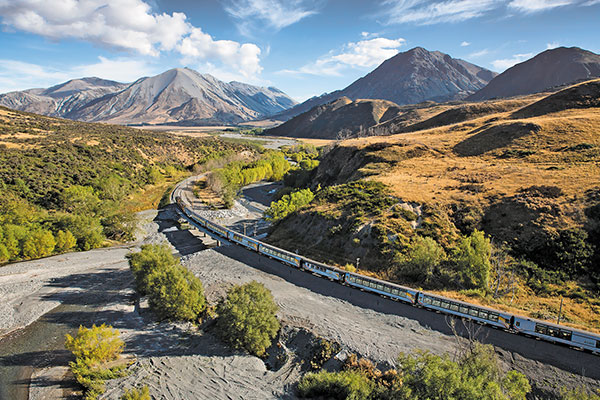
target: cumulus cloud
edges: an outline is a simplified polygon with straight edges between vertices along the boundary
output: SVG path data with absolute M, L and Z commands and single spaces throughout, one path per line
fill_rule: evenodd
M 194 59 L 199 62 L 218 62 L 233 69 L 244 76 L 252 76 L 261 72 L 260 61 L 260 49 L 253 43 L 241 43 L 225 40 L 214 40 L 211 36 L 189 23 L 184 13 L 153 13 L 149 4 L 142 0 L 57 0 L 53 1 L 41 0 L 0 0 L 0 14 L 4 25 L 11 28 L 43 36 L 54 40 L 65 39 L 83 40 L 102 46 L 153 57 L 159 56 L 163 52 L 178 52 L 188 59 Z
M 471 43 L 466 41 L 464 41 L 461 43 L 461 47 L 466 47 L 471 45 Z
M 529 59 L 535 55 L 532 53 L 527 53 L 523 54 L 514 54 L 511 58 L 492 61 L 492 64 L 495 69 L 499 71 L 503 71 L 517 64 Z
M 512 0 L 508 5 L 508 7 L 526 13 L 532 13 L 539 12 L 555 8 L 573 4 L 577 3 L 577 1 L 571 0 Z
M 304 66 L 297 70 L 284 70 L 279 72 L 294 74 L 307 74 L 318 75 L 339 76 L 344 68 L 371 68 L 378 65 L 387 59 L 392 57 L 398 53 L 398 49 L 406 43 L 405 39 L 401 38 L 395 39 L 377 38 L 348 43 L 339 51 L 333 51 L 315 61 Z
M 317 13 L 316 7 L 305 5 L 306 1 L 298 0 L 230 0 L 225 7 L 225 11 L 233 17 L 239 20 L 244 27 L 247 23 L 249 19 L 258 19 L 267 23 L 269 26 L 278 30 L 293 24 L 311 15 Z
M 459 22 L 478 17 L 495 8 L 502 4 L 502 0 L 448 0 L 444 1 L 426 0 L 387 0 L 382 3 L 386 8 L 385 14 L 387 17 L 387 24 L 408 23 L 412 23 L 423 25 L 447 22 Z

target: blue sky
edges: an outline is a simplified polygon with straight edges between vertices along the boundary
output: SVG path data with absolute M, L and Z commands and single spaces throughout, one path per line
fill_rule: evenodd
M 499 72 L 544 50 L 559 46 L 578 46 L 600 54 L 600 0 L 244 0 L 0 0 L 0 92 L 50 86 L 77 77 L 94 76 L 126 82 L 165 71 L 170 68 L 186 66 L 228 81 L 233 80 L 279 88 L 298 100 L 343 88 L 398 52 L 418 46 L 431 50 L 437 50 Z

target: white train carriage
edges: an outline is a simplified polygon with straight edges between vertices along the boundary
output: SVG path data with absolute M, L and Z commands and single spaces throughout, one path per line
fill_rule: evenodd
M 258 249 L 260 242 L 254 239 L 252 239 L 246 236 L 239 233 L 233 231 L 229 231 L 229 239 L 251 250 L 259 252 L 258 251 Z
M 417 304 L 426 308 L 461 317 L 467 318 L 504 329 L 510 329 L 511 325 L 511 319 L 512 315 L 501 311 L 456 300 L 421 292 L 419 296 Z
M 259 248 L 259 253 L 263 254 L 268 256 L 279 260 L 285 263 L 296 267 L 300 267 L 301 260 L 300 256 L 282 249 L 262 243 L 260 243 Z
M 575 329 L 565 326 L 537 320 L 515 315 L 513 327 L 515 331 L 547 341 L 558 343 L 580 348 L 600 354 L 600 335 Z
M 415 303 L 417 297 L 418 291 L 374 278 L 368 277 L 361 275 L 348 272 L 345 275 L 345 282 L 350 286 L 369 291 L 411 304 Z
M 301 267 L 306 270 L 321 276 L 337 281 L 341 281 L 346 271 L 343 271 L 334 267 L 305 258 L 302 259 Z

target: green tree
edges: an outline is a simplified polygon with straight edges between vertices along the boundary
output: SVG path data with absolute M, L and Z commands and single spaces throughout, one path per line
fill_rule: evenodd
M 304 398 L 322 398 L 338 400 L 360 400 L 369 399 L 374 389 L 374 384 L 364 375 L 357 371 L 350 370 L 332 373 L 326 371 L 314 372 L 309 373 L 303 376 L 298 385 L 298 394 Z
M 487 289 L 491 265 L 490 259 L 491 255 L 491 244 L 489 240 L 482 231 L 474 230 L 470 236 L 463 238 L 459 244 L 459 252 L 455 261 L 459 272 L 463 278 L 463 281 L 467 286 L 472 287 Z
M 37 230 L 33 232 L 30 232 L 26 240 L 24 241 L 22 251 L 24 257 L 31 259 L 49 256 L 54 250 L 56 243 L 54 237 L 50 231 L 42 230 Z
M 177 264 L 178 265 L 170 265 L 153 271 L 148 278 L 149 286 L 149 298 L 150 304 L 157 314 L 161 317 L 173 320 L 192 321 L 197 321 L 206 308 L 206 301 L 204 295 L 203 287 L 199 279 L 192 274 L 189 270 Z
M 56 250 L 59 252 L 65 252 L 70 250 L 75 247 L 77 243 L 76 239 L 72 233 L 68 230 L 64 231 L 60 229 L 56 234 Z
M 280 326 L 276 316 L 278 307 L 275 303 L 271 292 L 258 282 L 254 281 L 240 286 L 236 286 L 228 291 L 226 299 L 219 304 L 217 308 L 218 317 L 216 322 L 217 332 L 221 339 L 235 348 L 243 348 L 252 354 L 262 356 L 270 345 L 272 340 L 276 335 Z
M 71 213 L 92 216 L 96 215 L 100 206 L 100 200 L 96 194 L 93 187 L 87 186 L 74 185 L 64 189 L 61 195 L 62 205 L 63 209 Z
M 141 246 L 141 251 L 128 255 L 129 264 L 135 279 L 137 290 L 143 295 L 148 294 L 150 290 L 150 282 L 149 277 L 155 272 L 178 264 L 179 260 L 172 255 L 171 251 L 167 245 L 156 245 L 150 244 Z
M 413 281 L 428 282 L 434 274 L 435 269 L 445 259 L 445 253 L 443 248 L 433 239 L 429 237 L 415 236 L 404 254 L 398 257 L 399 265 L 399 273 L 403 276 L 413 280 Z
M 66 335 L 65 344 L 66 349 L 71 351 L 75 357 L 84 360 L 91 365 L 94 365 L 115 360 L 119 357 L 124 347 L 124 343 L 119 337 L 119 331 L 114 329 L 110 326 L 103 324 L 99 326 L 93 325 L 91 329 L 80 326 L 76 336 Z
M 315 196 L 311 190 L 307 188 L 308 189 L 299 190 L 288 195 L 284 195 L 280 200 L 271 203 L 270 207 L 265 212 L 267 219 L 275 221 L 285 218 L 288 215 L 294 212 L 300 208 L 308 204 L 313 200 Z

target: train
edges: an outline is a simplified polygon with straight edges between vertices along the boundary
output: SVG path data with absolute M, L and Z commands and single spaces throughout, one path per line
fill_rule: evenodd
M 339 283 L 350 288 L 368 292 L 410 305 L 468 320 L 500 329 L 511 333 L 524 335 L 556 344 L 560 344 L 595 354 L 600 356 L 600 335 L 590 332 L 548 322 L 457 300 L 420 290 L 415 289 L 340 269 L 265 243 L 227 228 L 198 215 L 187 207 L 180 197 L 175 197 L 176 203 L 179 211 L 188 218 L 191 224 L 199 228 L 205 229 L 222 238 L 255 252 L 279 261 L 284 264 Z

